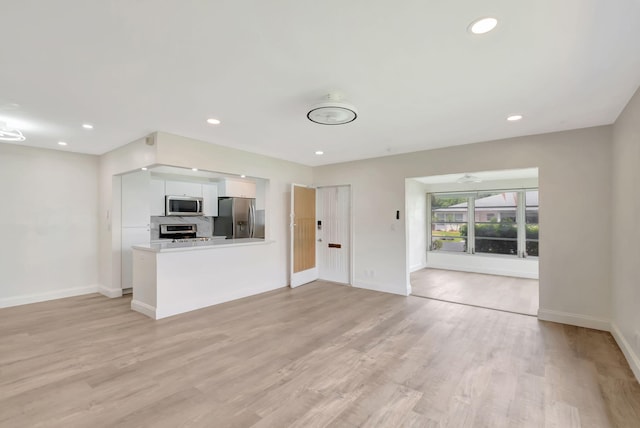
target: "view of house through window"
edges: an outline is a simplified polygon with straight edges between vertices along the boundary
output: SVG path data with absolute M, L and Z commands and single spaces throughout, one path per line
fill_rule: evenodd
M 431 249 L 435 250 L 457 252 L 466 252 L 466 236 L 462 236 L 462 229 L 467 227 L 468 209 L 467 211 L 468 196 L 463 195 L 431 194 L 431 207 L 432 211 L 431 222 Z
M 538 256 L 538 189 L 505 191 L 485 191 L 469 193 L 433 193 L 429 195 L 431 208 L 430 225 L 430 251 L 442 251 L 464 253 L 481 253 L 511 255 L 519 257 Z

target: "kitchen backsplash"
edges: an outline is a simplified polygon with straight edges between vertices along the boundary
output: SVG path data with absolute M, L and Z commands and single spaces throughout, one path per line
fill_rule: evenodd
M 213 234 L 213 217 L 204 217 L 196 216 L 192 217 L 186 216 L 187 217 L 173 216 L 151 216 L 151 240 L 159 240 L 159 229 L 161 224 L 197 224 L 197 237 L 211 237 Z

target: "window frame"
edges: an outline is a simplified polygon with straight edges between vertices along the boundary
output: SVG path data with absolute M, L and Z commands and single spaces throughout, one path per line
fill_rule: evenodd
M 532 258 L 536 259 L 540 256 L 531 256 L 526 253 L 526 245 L 528 240 L 526 236 L 526 193 L 534 191 L 539 192 L 539 188 L 523 188 L 519 189 L 490 189 L 474 191 L 446 192 L 427 192 L 427 252 L 440 252 L 433 249 L 433 237 L 432 228 L 434 223 L 452 223 L 445 221 L 433 221 L 432 196 L 457 195 L 467 198 L 467 238 L 466 251 L 462 252 L 447 252 L 447 254 L 466 254 L 473 255 L 478 254 L 484 256 L 495 257 Z M 487 222 L 475 222 L 475 202 L 479 195 L 486 192 L 499 193 L 517 193 L 516 211 L 516 215 L 517 237 L 516 235 L 517 249 L 516 254 L 512 255 L 510 254 L 476 253 L 475 246 L 475 227 L 476 223 L 483 224 Z M 513 240 L 510 238 L 494 238 L 500 240 Z M 538 204 L 538 226 L 539 224 L 539 202 Z

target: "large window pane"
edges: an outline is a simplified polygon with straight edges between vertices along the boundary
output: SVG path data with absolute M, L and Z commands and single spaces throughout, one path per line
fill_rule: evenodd
M 466 252 L 466 238 L 462 236 L 462 230 L 467 228 L 468 202 L 468 198 L 454 195 L 443 195 L 431 194 L 431 251 Z
M 481 192 L 475 200 L 475 210 L 474 214 L 475 224 L 475 253 L 488 253 L 512 255 L 517 255 L 517 205 L 518 199 L 517 192 Z
M 538 190 L 527 191 L 525 195 L 526 225 L 526 252 L 528 256 L 539 256 L 539 234 L 538 213 L 539 209 L 538 194 Z

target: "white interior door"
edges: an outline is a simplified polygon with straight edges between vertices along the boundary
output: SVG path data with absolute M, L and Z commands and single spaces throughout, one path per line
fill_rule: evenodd
M 350 239 L 351 235 L 350 228 L 350 186 L 331 186 L 317 189 L 317 208 L 316 212 L 317 222 L 317 245 L 319 278 L 330 281 L 346 284 L 350 283 Z
M 318 279 L 318 270 L 316 260 L 316 190 L 313 188 L 293 184 L 291 190 L 291 222 L 290 220 L 291 236 L 291 279 L 290 284 L 292 288 L 311 282 Z

